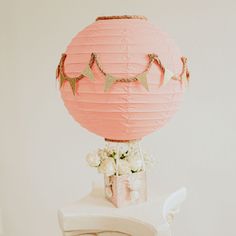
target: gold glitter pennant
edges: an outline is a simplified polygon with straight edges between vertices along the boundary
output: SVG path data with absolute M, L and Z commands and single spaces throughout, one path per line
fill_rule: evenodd
M 167 69 L 165 69 L 164 76 L 164 78 L 161 84 L 164 85 L 166 85 L 169 81 L 174 75 L 175 74 Z
M 66 79 L 62 73 L 60 73 L 60 88 L 61 88 L 63 84 Z
M 105 78 L 105 82 L 104 89 L 105 92 L 109 90 L 112 85 L 116 80 L 116 78 L 108 74 L 107 74 Z
M 147 72 L 145 72 L 137 76 L 136 77 L 148 92 L 149 90 L 147 80 Z
M 189 76 L 190 78 L 189 71 L 186 69 L 182 75 L 181 74 L 181 79 L 186 81 L 189 82 Z
M 73 94 L 74 95 L 75 95 L 76 85 L 76 79 L 74 78 L 71 79 L 70 77 L 69 81 Z
M 84 76 L 89 78 L 90 80 L 94 80 L 94 75 L 89 65 L 88 64 L 82 73 L 83 76 L 84 74 Z

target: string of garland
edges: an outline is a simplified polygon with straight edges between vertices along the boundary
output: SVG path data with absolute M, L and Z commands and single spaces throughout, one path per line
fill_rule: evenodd
M 76 86 L 76 82 L 80 80 L 85 77 L 86 77 L 93 81 L 94 79 L 94 75 L 92 69 L 92 65 L 96 64 L 99 71 L 103 74 L 105 79 L 104 90 L 105 92 L 108 91 L 115 82 L 130 82 L 139 81 L 143 86 L 147 90 L 149 90 L 147 80 L 147 74 L 153 64 L 156 64 L 160 69 L 164 76 L 161 77 L 160 85 L 164 84 L 171 79 L 178 80 L 182 83 L 183 80 L 189 81 L 190 76 L 187 65 L 187 58 L 181 56 L 181 61 L 183 65 L 181 74 L 177 76 L 163 66 L 160 60 L 156 54 L 148 54 L 148 62 L 143 72 L 140 73 L 135 76 L 133 76 L 126 78 L 118 78 L 112 75 L 105 72 L 102 67 L 95 53 L 92 53 L 88 64 L 85 68 L 81 73 L 81 74 L 75 77 L 70 77 L 65 74 L 64 67 L 64 63 L 67 56 L 66 54 L 62 54 L 59 64 L 56 71 L 56 78 L 60 78 L 60 88 L 66 80 L 69 82 L 73 93 L 75 96 Z

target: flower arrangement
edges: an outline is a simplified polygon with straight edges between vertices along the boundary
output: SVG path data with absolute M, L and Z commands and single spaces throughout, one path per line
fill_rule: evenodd
M 104 174 L 105 195 L 107 199 L 111 202 L 117 207 L 121 207 L 146 201 L 147 197 L 146 180 L 146 168 L 154 164 L 152 156 L 141 150 L 140 146 L 138 141 L 134 141 L 130 142 L 118 143 L 113 143 L 107 142 L 106 146 L 103 148 L 88 154 L 86 158 L 89 166 L 96 168 L 98 172 Z
M 140 150 L 133 145 L 129 145 L 129 147 L 125 149 L 121 149 L 117 150 L 113 147 L 106 147 L 93 152 L 89 153 L 86 158 L 88 163 L 91 167 L 97 168 L 98 172 L 103 174 L 106 176 L 118 175 L 118 176 L 131 174 L 136 173 L 142 171 L 147 167 L 153 165 L 154 163 L 152 156 L 145 152 L 140 153 Z

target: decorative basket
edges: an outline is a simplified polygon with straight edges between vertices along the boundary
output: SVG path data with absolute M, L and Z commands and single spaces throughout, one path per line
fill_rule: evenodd
M 106 145 L 103 149 L 99 149 L 95 152 L 87 154 L 87 158 L 88 164 L 93 167 L 96 167 L 99 172 L 104 175 L 105 189 L 105 197 L 110 201 L 117 207 L 121 207 L 141 203 L 147 200 L 146 173 L 146 167 L 150 166 L 153 162 L 152 156 L 141 150 L 141 146 L 138 140 L 132 141 L 118 141 L 106 140 Z
M 138 204 L 146 201 L 147 199 L 146 175 L 146 171 L 141 171 L 143 172 L 134 173 L 127 175 L 119 176 L 115 175 L 111 176 L 104 176 L 105 190 L 105 195 L 107 199 L 111 202 L 117 207 L 122 207 L 134 204 Z

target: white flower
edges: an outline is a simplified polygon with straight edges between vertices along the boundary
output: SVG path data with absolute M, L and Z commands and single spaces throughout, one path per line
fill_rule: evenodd
M 98 171 L 101 173 L 105 174 L 106 176 L 110 176 L 114 175 L 116 171 L 115 168 L 115 162 L 113 158 L 107 157 L 109 158 L 107 158 L 101 162 L 100 166 L 98 167 Z
M 121 159 L 119 160 L 118 161 L 118 173 L 119 175 L 123 175 L 130 174 L 131 173 L 131 169 L 128 161 Z
M 88 155 L 87 153 L 86 159 L 89 165 L 89 166 L 94 167 L 98 167 L 100 164 L 100 157 L 95 153 L 89 153 Z
M 101 160 L 104 160 L 108 158 L 108 153 L 106 149 L 105 148 L 103 149 L 98 149 L 97 154 L 99 156 Z
M 131 160 L 136 159 L 140 159 L 140 153 L 138 151 L 134 150 L 133 151 L 129 151 L 128 154 L 128 159 Z
M 135 171 L 140 171 L 142 169 L 143 165 L 143 161 L 140 155 L 140 153 L 135 152 L 137 151 L 131 151 L 133 152 L 129 152 L 129 154 L 127 158 L 128 161 L 130 165 L 131 170 L 137 172 Z
M 153 166 L 155 163 L 156 162 L 154 158 L 153 159 L 153 155 L 147 154 L 149 153 L 144 152 L 143 155 L 144 160 L 146 165 L 149 166 Z
M 134 159 L 132 158 L 137 159 L 135 158 L 139 157 L 139 152 L 137 150 L 133 149 L 129 149 L 128 154 L 128 158 L 130 159 Z
M 107 150 L 107 153 L 109 157 L 112 157 L 117 154 L 116 153 L 115 149 L 109 149 L 111 150 Z
M 129 161 L 130 167 L 132 171 L 140 171 L 142 168 L 144 163 L 143 162 L 141 159 L 130 159 Z

